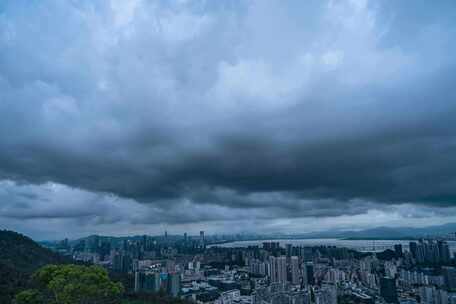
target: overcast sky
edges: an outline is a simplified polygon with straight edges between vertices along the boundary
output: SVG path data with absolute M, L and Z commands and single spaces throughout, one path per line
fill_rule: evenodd
M 55 1 L 13 0 L 0 2 L 0 227 L 20 231 L 38 239 L 72 238 L 94 233 L 113 235 L 177 233 L 270 232 L 298 233 L 330 229 L 359 229 L 377 226 L 424 226 L 456 221 L 456 1 L 285 1 L 279 0 L 167 1 Z

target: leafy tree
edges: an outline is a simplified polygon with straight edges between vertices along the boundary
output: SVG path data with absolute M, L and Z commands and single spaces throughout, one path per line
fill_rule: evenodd
M 29 290 L 19 293 L 16 297 L 16 304 L 35 304 L 44 303 L 67 304 L 114 304 L 120 302 L 120 297 L 123 292 L 123 288 L 122 284 L 111 281 L 105 269 L 95 266 L 65 265 L 49 265 L 40 269 L 33 275 L 33 279 L 39 288 L 39 293 L 33 290 Z M 38 302 L 42 299 L 46 300 L 43 302 Z
M 45 304 L 44 299 L 39 290 L 31 289 L 23 291 L 16 295 L 15 303 L 18 304 Z

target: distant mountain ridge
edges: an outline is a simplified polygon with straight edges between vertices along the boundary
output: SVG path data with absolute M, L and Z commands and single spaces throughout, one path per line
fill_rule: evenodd
M 455 237 L 456 233 L 456 223 L 446 223 L 448 224 L 437 225 L 419 228 L 409 227 L 388 227 L 382 226 L 361 230 L 330 230 L 315 232 L 288 234 L 283 233 L 265 234 L 254 234 L 256 233 L 242 235 L 242 239 L 237 240 L 286 239 L 311 238 L 327 238 L 350 239 L 416 239 L 424 237 L 429 237 L 447 235 L 451 234 Z M 92 235 L 85 237 L 69 241 L 72 245 L 84 240 L 89 240 L 94 237 L 98 237 L 101 241 L 109 239 L 113 244 L 119 244 L 123 240 L 134 240 L 138 241 L 142 239 L 143 235 L 123 236 L 119 237 L 113 236 L 105 236 Z M 40 244 L 47 245 L 51 245 L 56 243 L 56 241 L 44 241 Z M 167 238 L 174 239 L 183 238 L 180 235 L 172 235 Z M 162 235 L 150 236 L 157 239 L 163 238 Z M 208 234 L 207 239 L 210 240 L 212 236 Z
M 330 230 L 321 232 L 307 233 L 299 236 L 313 238 L 361 238 L 392 239 L 405 239 L 409 238 L 411 239 L 432 236 L 451 234 L 456 233 L 456 223 L 447 223 L 447 224 L 424 227 L 420 228 L 408 227 L 386 227 L 382 226 L 358 231 L 352 230 L 338 231 Z

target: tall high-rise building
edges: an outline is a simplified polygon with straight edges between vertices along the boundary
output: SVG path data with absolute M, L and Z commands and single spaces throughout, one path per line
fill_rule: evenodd
M 121 247 L 123 251 L 128 251 L 128 246 L 129 248 L 128 244 L 128 241 L 126 240 L 122 240 L 122 244 Z
M 431 240 L 427 241 L 421 240 L 417 243 L 415 242 L 411 242 L 409 247 L 413 257 L 418 264 L 424 263 L 431 264 L 448 264 L 451 260 L 449 248 L 448 244 L 444 241 L 437 241 Z
M 425 262 L 432 264 L 438 264 L 440 260 L 440 256 L 439 252 L 438 245 L 436 242 L 431 240 L 432 241 L 424 242 L 423 241 L 422 245 L 424 249 Z
M 157 272 L 146 272 L 136 271 L 135 274 L 135 279 L 134 288 L 135 292 L 145 291 L 148 292 L 159 292 L 160 290 L 161 283 L 160 274 Z
M 415 242 L 411 242 L 410 241 L 409 246 L 410 254 L 411 252 L 413 258 L 416 259 L 417 253 L 417 243 Z
M 131 270 L 132 266 L 132 260 L 130 256 L 126 254 L 122 253 L 116 253 L 113 258 L 112 265 L 113 263 L 113 269 L 118 272 L 127 272 Z
M 286 256 L 279 256 L 277 262 L 278 260 L 278 274 L 279 274 L 278 278 L 280 283 L 284 283 L 287 282 L 287 263 Z
M 286 244 L 286 255 L 288 258 L 291 257 L 292 253 L 292 244 Z
M 394 245 L 394 249 L 396 256 L 397 257 L 402 257 L 403 255 L 402 245 L 400 244 L 396 244 Z
M 456 289 L 456 268 L 454 267 L 442 267 L 442 274 L 443 274 L 446 287 L 451 290 Z
M 270 259 L 270 276 L 271 282 L 276 283 L 285 283 L 287 280 L 287 273 L 286 256 L 281 256 L 277 257 L 271 256 Z
M 98 250 L 100 243 L 100 237 L 97 235 L 92 235 L 94 236 L 89 236 L 87 239 L 86 247 L 86 251 L 89 252 L 95 253 L 99 251 Z
M 306 266 L 303 262 L 303 264 L 301 264 L 301 287 L 303 288 L 307 286 L 308 284 L 307 271 Z
M 422 304 L 448 304 L 448 292 L 444 290 L 440 289 L 436 289 L 436 287 L 434 286 L 421 286 L 419 289 L 419 293 L 421 301 Z
M 296 256 L 291 256 L 290 261 L 291 282 L 293 285 L 297 285 L 300 284 L 300 277 L 299 262 L 299 258 Z
M 263 249 L 269 251 L 274 251 L 279 249 L 280 247 L 280 243 L 278 242 L 263 242 Z
M 434 304 L 434 297 L 435 287 L 433 286 L 422 286 L 419 288 L 420 302 L 420 303 L 425 304 Z
M 278 282 L 278 275 L 276 257 L 272 256 L 270 256 L 269 259 L 269 272 L 270 280 L 273 284 L 274 283 Z
M 180 274 L 176 273 L 169 273 L 168 276 L 168 293 L 171 295 L 175 297 L 179 295 L 180 294 L 181 286 Z
M 383 276 L 380 280 L 380 294 L 387 303 L 398 303 L 398 298 L 396 286 L 396 282 L 394 278 L 384 277 Z
M 440 262 L 443 264 L 447 264 L 449 263 L 451 259 L 450 256 L 450 252 L 448 243 L 444 241 L 439 241 L 438 244 L 438 249 L 440 258 Z
M 315 283 L 314 272 L 314 268 L 312 263 L 307 263 L 306 265 L 306 269 L 307 283 L 311 285 L 314 285 Z
M 143 250 L 147 250 L 147 246 L 148 240 L 147 235 L 143 235 L 141 241 L 141 245 L 143 249 Z
M 146 276 L 144 289 L 148 291 L 157 292 L 161 291 L 160 290 L 161 282 L 160 274 L 157 272 L 152 272 L 150 273 L 146 273 Z
M 141 272 L 137 271 L 135 273 L 134 287 L 134 291 L 136 292 L 140 292 L 143 289 L 145 277 L 145 274 Z
M 412 254 L 412 256 L 418 264 L 424 263 L 425 261 L 426 253 L 424 241 L 420 240 L 419 243 L 414 242 L 410 242 L 409 247 L 410 251 Z
M 203 247 L 205 246 L 205 240 L 204 231 L 200 231 L 200 238 L 199 243 L 200 241 L 200 246 Z

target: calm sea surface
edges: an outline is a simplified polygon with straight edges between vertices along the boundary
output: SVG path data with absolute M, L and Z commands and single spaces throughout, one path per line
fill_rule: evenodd
M 286 244 L 291 244 L 294 246 L 329 246 L 344 247 L 361 251 L 382 251 L 386 249 L 393 249 L 394 244 L 402 244 L 404 250 L 408 250 L 409 244 L 412 240 L 354 240 L 332 239 L 295 239 L 291 240 L 287 239 L 278 239 L 276 240 L 268 240 L 246 241 L 238 241 L 215 245 L 211 245 L 210 247 L 215 246 L 228 248 L 252 246 L 253 245 L 257 245 L 261 247 L 263 242 L 279 242 L 281 247 L 285 247 Z M 452 253 L 456 252 L 456 241 L 447 241 Z

